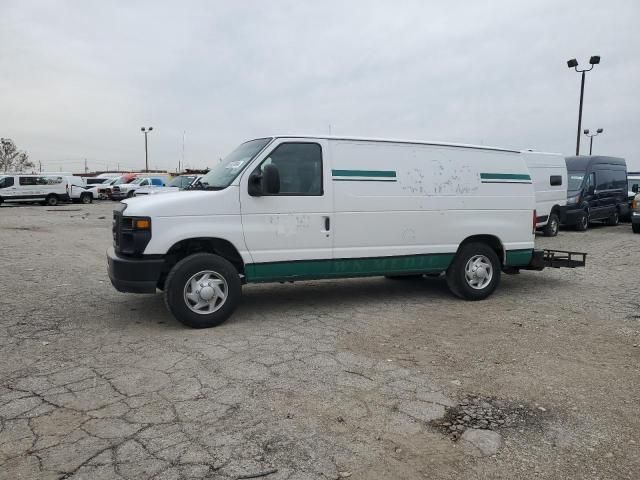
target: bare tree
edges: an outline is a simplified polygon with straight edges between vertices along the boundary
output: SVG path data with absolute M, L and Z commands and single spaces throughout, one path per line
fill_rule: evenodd
M 13 141 L 7 138 L 0 138 L 0 170 L 5 172 L 10 171 L 22 172 L 22 171 L 33 168 L 34 164 L 30 161 L 27 153 L 23 151 L 19 151 Z

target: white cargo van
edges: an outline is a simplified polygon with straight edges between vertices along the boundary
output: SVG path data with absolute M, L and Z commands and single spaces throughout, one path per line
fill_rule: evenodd
M 47 174 L 6 174 L 0 176 L 0 204 L 4 202 L 25 202 L 29 203 L 37 202 L 51 206 L 55 206 L 61 201 L 70 201 L 68 183 L 64 176 Z
M 556 236 L 559 232 L 561 207 L 567 205 L 567 170 L 564 156 L 559 154 L 535 152 L 529 150 L 522 152 L 533 182 L 536 201 L 536 228 L 542 231 L 545 236 Z
M 115 288 L 122 292 L 151 293 L 163 289 L 169 310 L 184 324 L 194 327 L 216 326 L 229 317 L 239 303 L 242 283 L 269 282 L 368 276 L 399 277 L 446 272 L 446 281 L 454 294 L 467 300 L 483 300 L 497 288 L 502 271 L 515 274 L 520 269 L 541 269 L 547 266 L 583 266 L 585 258 L 571 259 L 574 254 L 534 250 L 535 198 L 531 177 L 522 152 L 505 149 L 436 143 L 329 137 L 277 136 L 248 141 L 237 148 L 199 181 L 201 189 L 126 200 L 114 212 L 113 230 L 114 246 L 107 251 L 109 276 Z

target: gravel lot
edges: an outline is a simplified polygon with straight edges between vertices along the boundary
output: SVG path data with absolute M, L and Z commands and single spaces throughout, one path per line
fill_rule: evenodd
M 475 304 L 454 299 L 441 279 L 394 281 L 379 278 L 245 286 L 243 304 L 227 324 L 211 330 L 191 330 L 180 326 L 165 310 L 161 295 L 120 295 L 109 283 L 104 252 L 110 244 L 111 201 L 92 205 L 0 207 L 0 325 L 0 479 L 141 479 L 234 478 L 271 472 L 265 479 L 566 478 L 638 478 L 640 455 L 638 400 L 640 396 L 640 297 L 638 236 L 633 236 L 630 226 L 595 227 L 586 233 L 563 231 L 556 239 L 538 238 L 539 246 L 589 252 L 587 268 L 506 275 L 495 296 Z M 449 432 L 464 415 L 467 428 L 487 417 L 503 444 L 496 454 L 483 456 L 484 445 Z

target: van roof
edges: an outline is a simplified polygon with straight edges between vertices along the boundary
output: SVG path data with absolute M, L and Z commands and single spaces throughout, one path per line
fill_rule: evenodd
M 566 157 L 567 168 L 569 169 L 586 170 L 591 164 L 605 164 L 623 166 L 626 168 L 626 162 L 624 158 L 605 156 L 586 156 L 574 156 Z
M 431 141 L 411 140 L 366 137 L 348 136 L 324 135 L 309 135 L 291 134 L 289 135 L 273 135 L 266 138 L 290 138 L 313 139 L 341 140 L 350 141 L 369 142 L 392 143 L 426 145 L 448 147 L 472 149 L 496 151 L 515 153 L 522 153 L 518 150 L 487 146 L 469 144 L 442 142 Z

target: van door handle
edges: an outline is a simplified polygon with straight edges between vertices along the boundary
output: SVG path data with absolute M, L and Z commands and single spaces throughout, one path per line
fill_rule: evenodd
M 326 232 L 330 231 L 330 217 L 326 216 L 324 218 L 324 228 Z

